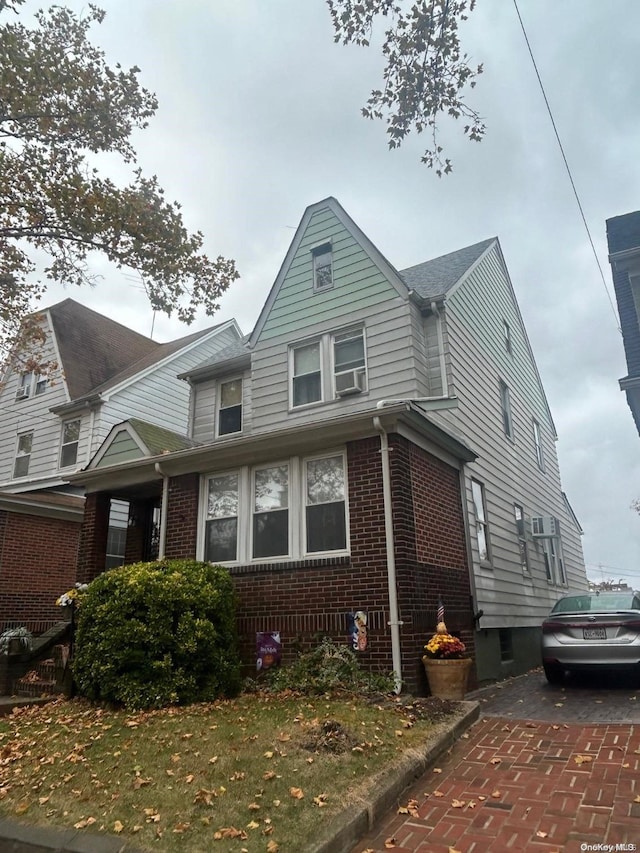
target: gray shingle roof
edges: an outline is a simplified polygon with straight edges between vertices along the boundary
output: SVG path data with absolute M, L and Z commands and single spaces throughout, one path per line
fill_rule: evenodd
M 203 373 L 209 368 L 215 368 L 224 364 L 224 363 L 233 361 L 244 356 L 249 357 L 250 351 L 247 346 L 249 336 L 244 336 L 243 338 L 230 344 L 222 349 L 212 357 L 200 363 L 189 372 L 180 376 L 187 376 L 196 373 Z
M 415 291 L 424 298 L 433 298 L 444 295 L 452 288 L 490 245 L 494 242 L 495 238 L 491 238 L 400 271 L 399 274 L 409 288 Z

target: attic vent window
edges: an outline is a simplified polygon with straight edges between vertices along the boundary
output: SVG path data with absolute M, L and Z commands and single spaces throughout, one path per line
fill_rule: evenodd
M 332 251 L 331 243 L 326 243 L 313 249 L 312 248 L 313 268 L 313 291 L 323 291 L 333 288 Z

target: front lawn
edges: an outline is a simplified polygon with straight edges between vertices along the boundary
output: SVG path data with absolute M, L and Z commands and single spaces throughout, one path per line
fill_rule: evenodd
M 373 703 L 361 700 L 285 695 L 243 695 L 234 700 L 138 713 L 98 708 L 82 700 L 60 700 L 41 707 L 25 708 L 0 721 L 0 814 L 35 824 L 117 834 L 139 847 L 159 851 L 254 853 L 302 853 L 321 837 L 337 813 L 362 799 L 377 773 L 385 772 L 407 750 L 424 745 L 455 707 L 435 701 L 405 707 L 395 702 Z

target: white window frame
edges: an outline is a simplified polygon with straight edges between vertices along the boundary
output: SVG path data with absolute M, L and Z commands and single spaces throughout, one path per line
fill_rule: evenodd
M 32 370 L 33 371 L 27 371 L 21 374 L 15 397 L 16 401 L 30 399 L 45 393 L 48 385 L 48 378 Z M 26 388 L 26 394 L 22 391 Z
M 545 472 L 545 465 L 544 452 L 542 440 L 542 434 L 540 424 L 534 417 L 532 420 L 532 425 L 534 449 L 537 465 L 540 471 Z
M 335 345 L 340 342 L 335 339 L 348 335 L 355 339 L 361 336 L 363 349 L 363 367 L 353 368 L 354 371 L 362 372 L 364 379 L 363 391 L 368 390 L 367 348 L 366 332 L 364 326 L 360 325 L 331 332 L 330 350 L 331 362 L 332 390 L 332 395 L 334 399 L 340 399 L 336 392 L 336 377 L 339 373 L 336 371 L 335 356 Z M 341 374 L 349 371 L 340 371 Z
M 474 513 L 476 525 L 476 535 L 478 555 L 481 565 L 486 566 L 492 566 L 492 554 L 490 542 L 490 534 L 487 509 L 485 488 L 482 482 L 472 477 L 471 482 L 472 497 L 474 508 Z M 486 558 L 480 556 L 480 538 L 477 533 L 482 530 L 485 542 Z M 476 486 L 479 493 L 477 496 L 474 486 Z M 478 504 L 477 497 L 480 499 Z
M 499 387 L 501 409 L 503 430 L 505 435 L 509 440 L 514 441 L 514 431 L 509 386 L 503 380 L 499 380 Z
M 211 472 L 201 476 L 197 551 L 201 560 L 205 559 L 208 498 L 208 484 L 210 479 L 232 473 L 238 473 L 238 512 L 236 560 L 221 562 L 221 565 L 229 566 L 287 562 L 305 559 L 335 558 L 350 555 L 350 527 L 347 454 L 343 447 L 326 451 L 272 461 L 254 466 L 248 466 Z M 336 551 L 306 552 L 306 461 L 338 456 L 342 458 L 344 480 L 345 548 Z M 253 529 L 255 472 L 285 464 L 289 466 L 289 511 L 288 534 L 289 551 L 287 555 L 253 558 Z
M 249 553 L 252 562 L 278 562 L 289 559 L 292 553 L 292 508 L 298 504 L 292 501 L 292 467 L 290 458 L 254 466 L 251 471 L 251 489 L 250 493 L 251 509 L 249 523 L 249 540 L 250 544 Z M 287 553 L 275 555 L 254 557 L 254 518 L 256 514 L 255 505 L 256 472 L 287 466 L 287 505 L 286 509 L 288 521 L 287 526 Z M 272 512 L 285 512 L 283 508 L 272 510 Z
M 343 450 L 337 452 L 307 455 L 301 458 L 301 475 L 300 479 L 302 492 L 300 503 L 302 507 L 301 518 L 302 527 L 301 532 L 301 550 L 304 556 L 310 559 L 339 554 L 346 554 L 350 551 L 348 488 L 348 475 L 346 454 Z M 343 496 L 345 525 L 345 548 L 333 551 L 307 551 L 307 462 L 338 457 L 342 459 L 344 498 Z
M 204 480 L 204 489 L 202 497 L 202 502 L 204 511 L 202 528 L 203 532 L 202 559 L 206 560 L 207 528 L 207 522 L 213 520 L 208 518 L 209 480 L 219 478 L 235 474 L 237 478 L 238 503 L 236 516 L 226 516 L 223 518 L 236 518 L 236 559 L 232 561 L 216 561 L 216 564 L 229 565 L 236 564 L 240 555 L 241 540 L 240 535 L 240 519 L 244 504 L 246 500 L 244 493 L 244 480 L 243 473 L 244 469 L 231 469 L 233 470 L 221 471 L 208 475 Z
M 65 469 L 70 468 L 78 464 L 79 449 L 82 424 L 82 418 L 71 418 L 62 422 L 59 459 L 59 469 Z M 65 443 L 64 439 L 65 427 L 76 422 L 78 425 L 78 439 L 74 441 Z M 65 447 L 70 447 L 73 443 L 76 445 L 76 454 L 73 462 L 63 464 L 63 456 Z
M 313 293 L 321 293 L 333 289 L 334 285 L 334 257 L 332 245 L 330 241 L 326 241 L 316 246 L 311 248 Z M 324 264 L 321 266 L 329 266 L 330 272 L 330 280 L 328 284 L 318 285 L 318 271 L 321 267 L 318 264 L 317 259 L 327 256 L 329 256 L 329 264 Z
M 325 345 L 325 341 L 321 338 L 316 337 L 290 345 L 288 354 L 289 362 L 288 366 L 289 382 L 289 409 L 297 411 L 312 406 L 317 406 L 325 401 L 325 369 L 324 365 L 325 359 L 324 355 Z M 305 403 L 295 404 L 294 397 L 294 378 L 297 378 L 295 374 L 295 351 L 301 349 L 318 344 L 319 352 L 320 392 L 320 399 Z M 300 374 L 300 376 L 307 375 L 312 374 Z
M 14 457 L 13 474 L 12 479 L 22 479 L 29 476 L 30 460 L 33 450 L 33 443 L 34 431 L 30 430 L 19 433 L 16 440 L 16 449 Z M 18 460 L 27 458 L 27 468 L 26 473 L 16 474 L 16 468 Z M 28 453 L 21 451 L 20 446 L 21 440 L 26 437 L 30 437 L 30 444 Z
M 335 372 L 335 344 L 338 337 L 353 333 L 353 337 L 362 337 L 364 362 L 362 368 L 353 368 L 361 371 L 364 377 L 363 388 L 363 393 L 367 393 L 369 389 L 368 375 L 367 344 L 366 327 L 362 324 L 350 324 L 323 334 L 294 342 L 289 345 L 288 351 L 289 411 L 298 411 L 308 407 L 316 406 L 329 402 L 335 402 L 345 398 L 336 394 Z M 319 400 L 294 405 L 293 381 L 294 377 L 294 353 L 298 349 L 314 345 L 319 345 L 320 381 L 321 396 Z
M 543 559 L 545 566 L 545 571 L 548 583 L 565 587 L 567 586 L 566 572 L 562 549 L 562 545 L 560 537 L 550 537 L 542 539 L 543 553 Z
M 217 438 L 224 438 L 241 434 L 244 428 L 244 385 L 243 378 L 240 374 L 239 376 L 226 377 L 218 381 L 216 391 L 216 416 L 215 421 L 216 429 L 215 434 Z M 220 432 L 220 414 L 224 409 L 233 407 L 222 407 L 222 387 L 233 382 L 240 382 L 240 429 L 230 432 Z
M 530 575 L 530 563 L 528 545 L 526 532 L 524 508 L 520 505 L 514 502 L 514 516 L 516 527 L 518 543 L 519 559 L 523 574 Z

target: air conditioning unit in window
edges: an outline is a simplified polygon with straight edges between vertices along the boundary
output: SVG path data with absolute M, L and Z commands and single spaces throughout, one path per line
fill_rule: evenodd
M 364 390 L 364 371 L 360 368 L 335 374 L 336 395 L 340 397 L 347 396 L 359 393 Z
M 532 519 L 532 536 L 540 538 L 556 538 L 560 536 L 560 523 L 557 518 L 550 516 L 534 516 Z
M 29 396 L 30 389 L 28 385 L 24 385 L 26 386 L 21 386 L 17 389 L 16 394 L 16 400 L 27 399 Z

